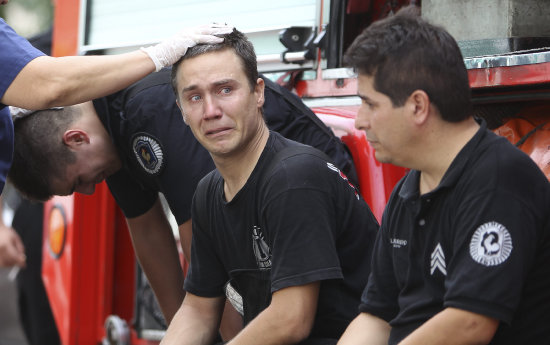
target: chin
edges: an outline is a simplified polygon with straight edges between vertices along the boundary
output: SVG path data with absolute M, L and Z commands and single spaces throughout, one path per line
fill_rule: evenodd
M 383 163 L 391 163 L 391 159 L 388 157 L 381 154 L 376 151 L 375 152 L 375 157 L 378 162 Z

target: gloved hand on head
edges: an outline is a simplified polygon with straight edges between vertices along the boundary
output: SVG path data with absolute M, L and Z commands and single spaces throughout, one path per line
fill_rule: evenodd
M 15 120 L 21 119 L 37 112 L 41 110 L 32 110 L 11 106 L 9 107 L 12 120 L 13 121 L 17 121 Z M 52 110 L 60 110 L 64 108 L 62 107 L 53 107 L 48 109 Z M 41 109 L 43 110 L 47 110 L 45 109 Z
M 173 36 L 156 45 L 148 47 L 141 48 L 153 61 L 156 67 L 157 72 L 163 68 L 171 65 L 175 63 L 186 53 L 187 49 L 201 43 L 206 44 L 222 43 L 224 39 L 213 35 L 221 35 L 233 32 L 233 27 L 226 24 L 220 24 L 214 23 L 212 24 L 199 26 L 185 29 Z

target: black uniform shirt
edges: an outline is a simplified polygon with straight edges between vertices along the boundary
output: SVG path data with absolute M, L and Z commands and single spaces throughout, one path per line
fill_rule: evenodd
M 270 170 L 270 163 L 278 152 L 289 145 L 298 145 L 272 132 L 264 150 L 246 183 L 230 202 L 225 201 L 223 188 L 224 182 L 218 171 L 214 171 L 203 180 L 202 199 L 196 196 L 193 206 L 193 242 L 190 267 L 185 283 L 185 290 L 200 296 L 209 297 L 222 295 L 225 284 L 231 279 L 231 283 L 243 297 L 243 304 L 254 308 L 257 313 L 268 304 L 272 292 L 288 287 L 321 281 L 316 319 L 311 336 L 338 339 L 351 320 L 357 315 L 357 307 L 370 270 L 371 253 L 378 228 L 378 224 L 364 200 L 332 164 L 312 154 L 293 155 L 279 162 Z
M 380 317 L 391 323 L 390 344 L 396 344 L 430 318 L 447 307 L 463 309 L 502 320 L 492 344 L 541 344 L 550 339 L 550 248 L 549 231 L 550 189 L 548 181 L 532 160 L 504 139 L 487 130 L 484 122 L 478 132 L 458 154 L 436 189 L 424 195 L 419 195 L 419 171 L 412 171 L 400 181 L 394 190 L 384 213 L 373 256 L 373 271 L 363 295 L 360 310 Z
M 129 219 L 143 214 L 150 209 L 156 200 L 159 191 L 164 194 L 172 212 L 180 225 L 190 219 L 191 200 L 198 181 L 214 168 L 210 155 L 196 140 L 188 126 L 184 124 L 181 113 L 176 104 L 170 81 L 170 68 L 152 74 L 121 92 L 93 101 L 96 112 L 112 138 L 123 162 L 123 169 L 106 179 L 108 185 L 117 203 Z M 264 116 L 269 127 L 289 138 L 319 148 L 332 158 L 337 166 L 346 173 L 351 181 L 356 182 L 356 176 L 352 159 L 341 142 L 301 101 L 297 96 L 264 77 L 266 85 L 265 94 Z

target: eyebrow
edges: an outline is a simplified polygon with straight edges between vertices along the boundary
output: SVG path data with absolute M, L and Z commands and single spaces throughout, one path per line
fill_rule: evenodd
M 214 87 L 224 85 L 230 83 L 234 81 L 234 79 L 227 78 L 214 82 L 213 85 Z M 187 91 L 192 91 L 198 88 L 198 85 L 194 84 L 195 85 L 191 85 L 182 89 L 182 93 L 189 92 Z

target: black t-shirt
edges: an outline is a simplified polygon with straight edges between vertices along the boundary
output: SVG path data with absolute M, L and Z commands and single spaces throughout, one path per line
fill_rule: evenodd
M 396 344 L 430 318 L 447 307 L 463 309 L 501 320 L 496 334 L 491 344 L 546 344 L 550 338 L 550 240 L 549 235 L 550 185 L 544 175 L 531 159 L 504 139 L 487 130 L 484 122 L 478 132 L 459 153 L 444 176 L 439 186 L 432 192 L 419 196 L 419 171 L 411 171 L 395 188 L 384 213 L 380 232 L 377 238 L 373 258 L 373 271 L 363 295 L 360 310 L 379 316 L 389 322 L 392 328 L 389 344 Z
M 226 283 L 240 274 L 257 272 L 256 277 L 266 277 L 267 287 L 266 295 L 287 287 L 321 281 L 321 285 L 316 319 L 311 337 L 338 338 L 357 313 L 357 307 L 370 270 L 371 252 L 378 225 L 366 203 L 341 174 L 335 166 L 316 156 L 304 153 L 287 158 L 280 162 L 272 169 L 266 170 L 277 152 L 290 145 L 299 145 L 271 131 L 268 142 L 255 168 L 244 186 L 230 202 L 226 202 L 223 193 L 223 180 L 217 171 L 213 171 L 200 182 L 207 184 L 200 189 L 206 197 L 202 199 L 196 196 L 193 206 L 193 242 L 190 267 L 185 283 L 185 290 L 200 296 L 211 297 L 223 295 Z M 255 277 L 251 274 L 248 282 Z
M 123 169 L 106 179 L 107 184 L 126 217 L 131 218 L 141 215 L 150 209 L 156 200 L 159 191 L 164 194 L 178 225 L 190 219 L 191 200 L 198 181 L 214 168 L 210 155 L 196 140 L 188 126 L 184 124 L 181 113 L 176 104 L 170 81 L 170 69 L 165 70 L 150 75 L 127 89 L 104 98 L 94 100 L 94 106 L 99 117 L 111 136 L 123 162 Z M 265 95 L 264 116 L 269 127 L 289 138 L 319 148 L 330 156 L 338 167 L 348 174 L 351 181 L 356 182 L 354 166 L 350 156 L 341 142 L 301 101 L 297 96 L 264 77 L 266 85 Z

